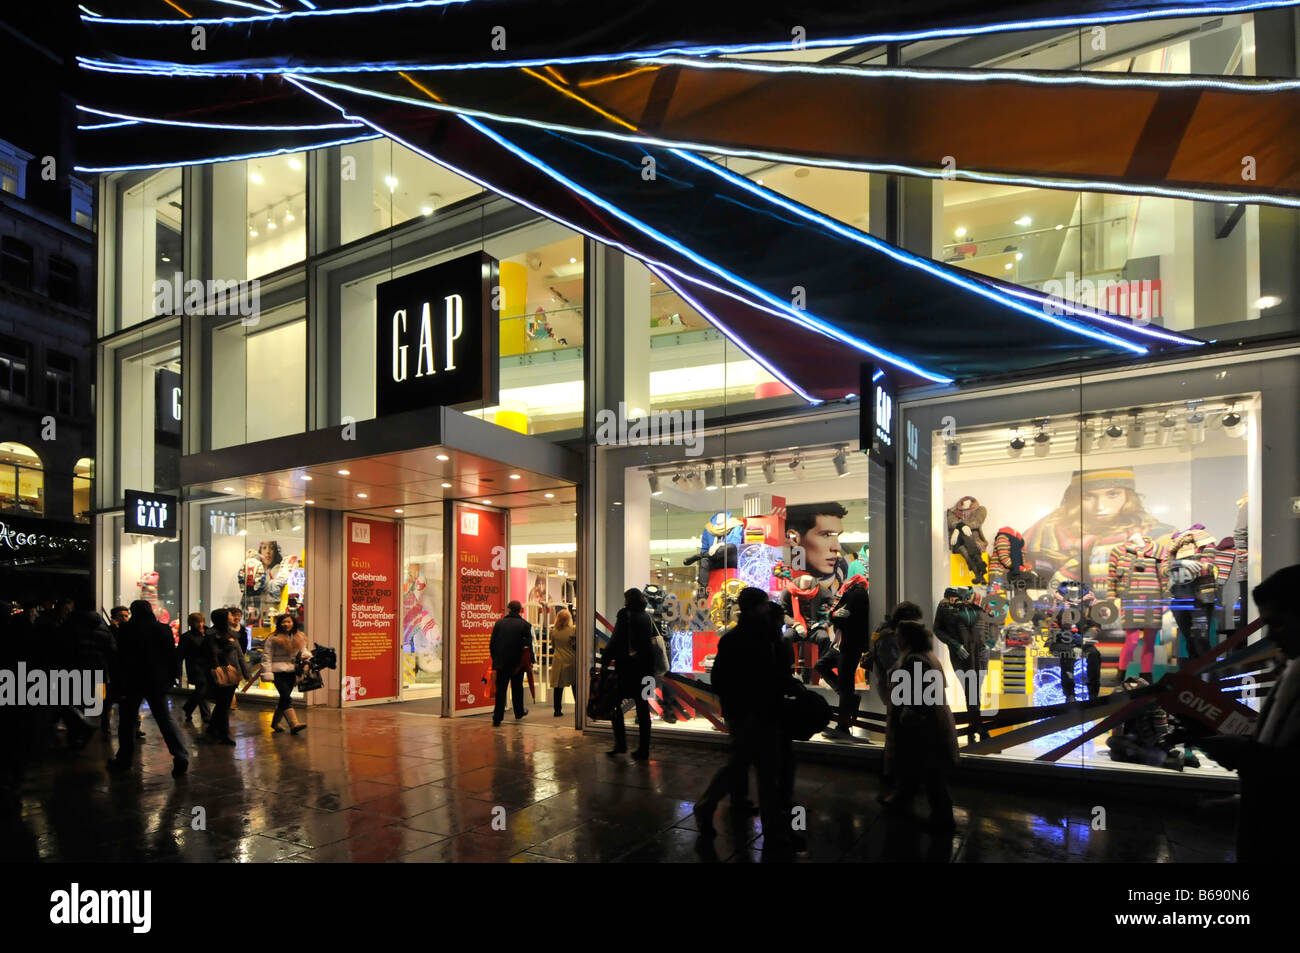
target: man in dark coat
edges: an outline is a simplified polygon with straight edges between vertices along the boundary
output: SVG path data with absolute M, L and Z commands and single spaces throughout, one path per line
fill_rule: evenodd
M 792 681 L 788 659 L 783 657 L 780 635 L 773 625 L 767 592 L 750 586 L 739 594 L 739 622 L 721 637 L 709 681 L 717 694 L 731 740 L 731 753 L 727 764 L 716 773 L 704 795 L 696 803 L 694 811 L 701 834 L 707 838 L 714 833 L 712 816 L 723 795 L 731 794 L 734 821 L 741 822 L 740 809 L 744 803 L 750 764 L 758 771 L 759 800 L 766 843 L 776 846 L 789 840 L 789 816 L 785 800 L 785 733 L 781 719 L 783 698 Z
M 146 700 L 174 761 L 173 776 L 180 777 L 188 768 L 188 752 L 171 718 L 167 703 L 167 691 L 180 677 L 178 655 L 170 627 L 156 620 L 151 604 L 144 600 L 137 600 L 130 605 L 131 617 L 118 631 L 119 676 L 114 682 L 122 697 L 119 719 L 119 751 L 109 763 L 110 771 L 128 768 L 135 745 L 135 723 L 141 702 Z
M 523 657 L 525 650 L 532 650 L 532 629 L 530 623 L 521 616 L 522 604 L 516 600 L 511 600 L 507 605 L 507 615 L 495 623 L 489 643 L 489 650 L 496 676 L 495 701 L 493 716 L 493 726 L 499 726 L 504 715 L 506 689 L 509 687 L 514 713 L 517 720 L 523 718 L 528 712 L 524 705 L 523 681 L 524 677 Z
M 178 661 L 183 667 L 189 682 L 193 687 L 193 691 L 183 706 L 186 723 L 192 725 L 192 715 L 195 708 L 199 707 L 202 723 L 208 723 L 213 708 L 207 697 L 209 677 L 205 647 L 206 633 L 206 623 L 202 613 L 194 612 L 188 618 L 189 629 L 181 634 L 177 647 Z
M 644 594 L 638 587 L 625 591 L 625 605 L 617 614 L 613 634 L 603 653 L 604 667 L 613 664 L 619 688 L 620 699 L 633 698 L 638 722 L 639 744 L 631 756 L 637 760 L 648 760 L 651 728 L 649 698 L 655 687 L 652 639 L 657 634 L 651 616 L 646 612 L 648 604 Z M 608 754 L 614 756 L 627 752 L 626 730 L 622 707 L 618 706 L 611 717 L 615 746 Z

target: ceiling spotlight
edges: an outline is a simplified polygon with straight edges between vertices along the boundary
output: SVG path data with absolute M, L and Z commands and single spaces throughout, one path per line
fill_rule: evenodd
M 227 486 L 222 488 L 224 493 L 225 492 L 234 492 L 234 487 L 230 486 Z
M 486 505 L 489 505 L 493 502 L 489 499 L 485 499 L 481 502 Z
M 394 191 L 398 184 L 398 180 L 393 176 L 389 175 L 384 177 L 384 181 L 389 189 L 390 193 Z
M 249 177 L 251 182 L 258 185 L 263 184 L 264 180 L 262 175 L 255 171 L 250 173 Z
M 355 495 L 359 498 L 364 499 L 368 498 L 368 494 L 363 492 L 359 492 Z
M 1092 450 L 1091 430 L 1090 423 L 1093 415 L 1087 414 L 1077 416 L 1076 438 L 1073 452 L 1079 456 Z
M 1204 442 L 1206 435 L 1205 415 L 1200 408 L 1200 401 L 1188 401 L 1187 428 L 1187 440 L 1189 445 L 1197 445 Z
M 1062 224 L 1059 224 L 1055 225 L 1054 230 L 1060 230 L 1064 229 L 1065 226 Z
M 948 466 L 956 466 L 960 463 L 961 447 L 959 442 L 952 440 L 945 443 L 945 461 Z
M 256 238 L 259 236 L 259 232 L 254 228 L 250 227 L 249 231 L 250 237 Z
M 1172 441 L 1176 431 L 1177 421 L 1171 409 L 1165 411 L 1165 413 L 1159 422 L 1157 430 L 1157 439 L 1160 446 L 1168 446 Z
M 704 477 L 705 489 L 709 491 L 713 491 L 717 489 L 716 470 L 715 466 L 710 465 L 706 468 Z
M 650 496 L 658 496 L 662 494 L 662 490 L 660 486 L 660 476 L 656 473 L 652 472 L 648 474 L 648 480 L 650 488 Z
M 449 456 L 444 454 L 437 454 L 436 459 L 444 462 L 449 460 Z
M 1222 423 L 1227 434 L 1234 437 L 1239 437 L 1245 433 L 1244 415 L 1237 410 L 1237 403 L 1234 399 L 1229 404 L 1228 412 L 1222 417 Z
M 1257 308 L 1261 310 L 1272 308 L 1280 304 L 1283 299 L 1275 295 L 1266 295 L 1259 298 L 1255 303 Z
M 766 457 L 763 462 L 762 469 L 765 481 L 769 484 L 774 483 L 776 478 L 775 471 L 775 463 L 771 457 Z
M 847 465 L 847 457 L 845 448 L 841 447 L 837 451 L 832 458 L 832 462 L 837 475 L 842 478 L 850 474 Z
M 427 216 L 432 215 L 434 211 L 433 207 L 425 205 L 421 207 L 420 211 L 422 216 Z
M 289 167 L 294 171 L 298 171 L 302 169 L 302 163 L 297 157 L 290 157 L 288 160 Z
M 1032 223 L 1032 218 L 1026 215 L 1019 218 L 1014 222 L 1015 225 L 1023 227 L 1029 227 Z
M 569 260 L 570 265 L 571 264 L 576 264 L 577 262 L 577 258 L 571 256 Z
M 727 488 L 734 486 L 734 468 L 729 464 L 724 463 L 722 470 L 722 487 Z
M 304 481 L 312 481 L 313 477 L 307 474 L 303 474 L 300 478 Z
M 1128 430 L 1127 446 L 1132 449 L 1139 449 L 1143 447 L 1145 440 L 1145 427 L 1140 409 L 1134 408 L 1129 411 L 1130 422 Z
M 788 464 L 788 468 L 793 471 L 799 469 L 802 465 L 802 459 L 800 455 L 796 453 Z
M 544 498 L 550 499 L 554 499 L 555 494 L 550 492 L 548 492 L 544 494 Z
M 747 475 L 747 466 L 743 463 L 737 463 L 735 467 L 735 486 L 738 488 L 743 488 L 748 486 Z
M 266 222 L 266 226 L 268 230 L 274 230 L 278 227 L 275 221 L 268 215 Z
M 967 234 L 967 230 L 964 226 L 960 226 L 955 229 L 954 235 L 959 239 L 964 238 Z
M 400 514 L 404 513 L 404 510 L 401 508 L 395 508 L 393 513 Z
M 1123 436 L 1124 432 L 1123 428 L 1114 423 L 1113 416 L 1107 418 L 1107 427 L 1105 431 L 1106 436 L 1112 439 L 1117 439 Z
M 311 499 L 305 499 L 304 502 L 307 505 L 312 505 L 316 502 L 315 501 Z
M 346 476 L 350 475 L 350 469 L 340 469 L 337 471 L 338 475 Z
M 295 221 L 295 217 L 293 214 L 291 209 L 286 209 L 284 216 L 284 220 L 286 223 Z
M 1034 438 L 1034 452 L 1036 456 L 1042 457 L 1046 456 L 1050 453 L 1050 449 L 1052 434 L 1046 429 L 1047 419 L 1045 418 L 1038 423 L 1039 429 Z
M 1007 262 L 1004 266 L 1005 271 L 1006 270 L 1010 270 L 1014 267 L 1012 262 Z
M 509 479 L 513 480 L 517 480 L 521 479 L 521 475 L 512 473 L 513 474 L 509 474 Z
M 1009 447 L 1010 455 L 1017 456 L 1026 447 L 1026 442 L 1021 435 L 1019 429 L 1016 429 L 1009 443 Z

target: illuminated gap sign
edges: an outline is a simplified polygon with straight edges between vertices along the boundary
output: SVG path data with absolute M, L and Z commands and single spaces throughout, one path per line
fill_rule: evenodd
M 412 410 L 464 404 L 497 404 L 499 391 L 499 334 L 493 306 L 493 289 L 499 285 L 497 261 L 481 251 L 378 285 L 376 296 L 376 417 Z
M 156 417 L 156 428 L 157 432 L 179 435 L 181 431 L 182 407 L 181 374 L 165 368 L 158 368 L 156 375 L 156 393 L 155 397 Z
M 867 363 L 861 365 L 860 446 L 881 464 L 892 466 L 896 461 L 896 416 L 895 411 L 896 395 L 892 381 L 883 369 L 873 364 Z
M 177 520 L 178 498 L 173 496 L 126 489 L 125 494 L 124 533 L 167 539 L 175 539 L 177 535 Z

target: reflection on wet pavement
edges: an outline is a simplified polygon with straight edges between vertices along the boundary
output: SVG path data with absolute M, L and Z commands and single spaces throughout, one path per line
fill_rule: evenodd
M 269 710 L 231 713 L 239 742 L 234 748 L 196 744 L 189 776 L 177 782 L 168 775 L 172 764 L 150 719 L 135 770 L 111 779 L 103 767 L 110 750 L 98 738 L 80 753 L 57 751 L 28 771 L 19 818 L 5 821 L 0 859 L 63 862 L 755 862 L 763 860 L 762 828 L 754 817 L 732 819 L 724 801 L 713 840 L 701 841 L 690 807 L 722 760 L 720 748 L 658 744 L 648 764 L 604 757 L 607 738 L 524 722 L 493 729 L 486 718 L 451 720 L 390 710 L 310 710 L 310 730 L 301 736 L 268 733 Z M 876 800 L 879 776 L 864 766 L 801 764 L 796 796 L 808 814 L 801 861 L 1120 862 L 1232 861 L 1232 822 L 1157 803 L 1108 802 L 1105 830 L 1093 829 L 1095 804 L 1076 796 L 1019 793 L 1012 784 L 953 787 L 958 828 L 951 835 L 934 833 L 919 821 L 884 816 Z

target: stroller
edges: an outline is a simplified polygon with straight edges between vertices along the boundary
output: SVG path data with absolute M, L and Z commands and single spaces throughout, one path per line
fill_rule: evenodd
M 323 687 L 323 679 L 320 673 L 325 669 L 335 669 L 337 665 L 337 654 L 335 649 L 315 643 L 310 658 L 300 662 L 298 673 L 297 688 L 302 692 L 309 692 Z

